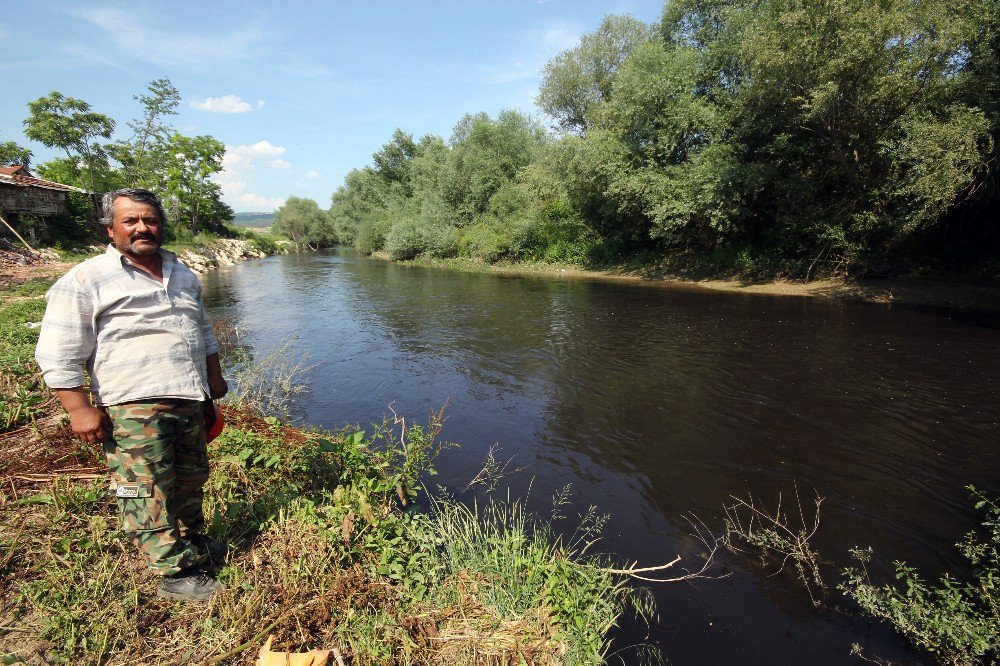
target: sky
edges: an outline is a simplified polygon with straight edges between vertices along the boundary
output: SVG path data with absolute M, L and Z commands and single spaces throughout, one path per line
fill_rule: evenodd
M 555 55 L 576 45 L 582 35 L 595 30 L 605 14 L 628 13 L 646 22 L 658 22 L 664 0 L 411 0 L 236 2 L 222 0 L 102 2 L 83 0 L 6 1 L 0 21 L 0 141 L 12 140 L 34 152 L 34 165 L 60 155 L 22 135 L 28 102 L 55 91 L 83 100 L 118 123 L 115 139 L 128 136 L 127 123 L 142 113 L 135 98 L 152 80 L 167 76 L 183 97 L 176 116 L 169 118 L 176 130 L 188 136 L 209 134 L 227 146 L 224 170 L 215 179 L 222 185 L 223 200 L 239 212 L 272 212 L 290 196 L 313 198 L 324 209 L 349 170 L 371 164 L 371 156 L 400 128 L 418 138 L 429 132 L 448 139 L 455 124 L 467 113 L 486 112 L 492 116 L 509 107 L 536 115 L 548 126 L 552 123 L 533 105 L 544 65 Z

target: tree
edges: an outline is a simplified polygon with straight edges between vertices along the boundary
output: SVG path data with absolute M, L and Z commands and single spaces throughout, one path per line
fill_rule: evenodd
M 362 224 L 383 216 L 390 204 L 384 181 L 370 166 L 359 169 L 353 169 L 346 175 L 344 184 L 332 195 L 330 212 L 337 239 L 345 243 L 354 243 L 359 228 Z
M 130 140 L 121 142 L 116 146 L 116 157 L 125 170 L 125 180 L 129 186 L 148 185 L 155 181 L 154 173 L 156 160 L 157 144 L 161 146 L 168 141 L 173 129 L 163 122 L 166 116 L 177 114 L 176 108 L 180 101 L 180 93 L 166 77 L 152 81 L 147 87 L 149 94 L 140 94 L 132 97 L 143 106 L 143 115 L 127 124 L 134 134 Z
M 13 141 L 7 141 L 5 142 L 0 142 L 0 166 L 22 166 L 29 169 L 32 156 L 31 151 L 19 145 Z
M 411 173 L 411 163 L 417 152 L 417 147 L 412 135 L 408 134 L 397 128 L 394 133 L 391 141 L 386 144 L 378 151 L 373 154 L 374 170 L 385 182 L 388 188 L 395 190 L 404 197 L 412 196 Z
M 554 118 L 563 130 L 584 133 L 589 126 L 591 111 L 597 103 L 607 100 L 611 94 L 617 72 L 628 56 L 641 44 L 653 38 L 654 32 L 652 27 L 627 14 L 606 16 L 597 31 L 583 36 L 578 46 L 559 54 L 543 68 L 543 77 L 536 103 L 546 113 Z
M 452 149 L 448 169 L 444 176 L 443 189 L 445 198 L 466 223 L 476 216 L 486 212 L 490 198 L 507 182 L 513 181 L 518 172 L 532 162 L 537 151 L 547 140 L 544 128 L 535 120 L 515 110 L 502 110 L 495 121 L 486 114 L 467 115 L 456 125 L 451 140 Z
M 285 235 L 295 244 L 297 249 L 304 247 L 310 247 L 314 249 L 319 246 L 335 243 L 336 239 L 328 214 L 320 209 L 316 202 L 308 198 L 289 197 L 283 206 L 276 211 L 273 226 L 273 232 Z
M 232 210 L 220 201 L 221 187 L 211 180 L 211 176 L 221 171 L 225 148 L 222 143 L 210 136 L 188 137 L 175 133 L 169 138 L 159 159 L 163 179 L 161 185 L 165 193 L 165 202 L 179 221 L 188 224 L 192 233 L 196 233 L 205 223 L 217 226 L 232 219 Z
M 47 147 L 62 149 L 73 165 L 77 183 L 93 192 L 99 192 L 110 175 L 111 168 L 108 162 L 108 154 L 105 146 L 98 142 L 99 138 L 110 139 L 116 123 L 108 116 L 93 112 L 89 104 L 82 100 L 67 97 L 54 90 L 49 95 L 28 103 L 30 115 L 24 122 L 26 137 L 38 141 Z

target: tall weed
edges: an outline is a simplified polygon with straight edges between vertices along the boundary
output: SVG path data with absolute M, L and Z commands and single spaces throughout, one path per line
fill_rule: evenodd
M 845 569 L 845 580 L 839 588 L 855 600 L 866 614 L 888 622 L 907 638 L 942 662 L 952 664 L 995 664 L 1000 657 L 1000 503 L 969 486 L 975 508 L 984 512 L 982 533 L 970 531 L 957 547 L 972 567 L 973 574 L 969 580 L 963 581 L 947 572 L 935 586 L 925 581 L 914 568 L 901 561 L 895 563 L 896 578 L 904 587 L 872 585 L 866 567 L 872 556 L 871 549 L 853 549 L 852 553 L 860 566 Z

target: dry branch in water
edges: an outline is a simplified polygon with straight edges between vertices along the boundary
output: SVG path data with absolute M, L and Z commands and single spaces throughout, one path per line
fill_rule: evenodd
M 770 556 L 780 560 L 780 565 L 773 575 L 779 573 L 791 562 L 798 577 L 805 586 L 814 605 L 820 604 L 828 589 L 821 576 L 819 554 L 812 548 L 810 541 L 817 532 L 820 524 L 820 509 L 823 499 L 817 493 L 814 498 L 814 512 L 811 519 L 807 519 L 796 484 L 795 497 L 800 527 L 792 527 L 787 512 L 782 508 L 783 499 L 780 493 L 776 509 L 771 513 L 762 507 L 751 494 L 747 499 L 731 496 L 734 504 L 725 507 L 727 532 L 724 543 L 735 552 L 743 552 L 735 543 L 738 538 L 758 550 L 763 558 Z
M 682 557 L 678 555 L 671 561 L 661 565 L 639 568 L 636 561 L 631 566 L 620 569 L 602 569 L 609 574 L 624 575 L 636 580 L 655 583 L 673 583 L 702 578 L 720 578 L 729 577 L 728 573 L 716 576 L 707 573 L 713 565 L 716 553 L 724 543 L 726 537 L 714 537 L 703 522 L 693 516 L 685 516 L 694 531 L 694 535 L 703 545 L 705 549 L 704 559 L 700 567 L 694 571 L 688 571 L 684 575 L 668 578 L 651 577 L 646 574 L 662 571 L 673 567 L 681 561 Z

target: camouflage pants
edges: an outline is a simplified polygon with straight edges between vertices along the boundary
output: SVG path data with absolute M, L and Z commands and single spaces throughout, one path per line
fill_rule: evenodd
M 109 406 L 105 409 L 113 422 L 113 438 L 104 442 L 104 450 L 112 475 L 112 483 L 122 518 L 122 529 L 145 557 L 150 567 L 160 575 L 168 575 L 202 562 L 202 557 L 184 535 L 200 531 L 204 527 L 203 504 L 203 487 L 209 473 L 202 402 L 187 400 L 155 400 Z

